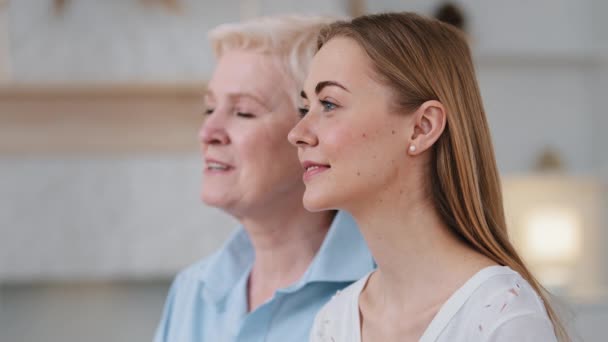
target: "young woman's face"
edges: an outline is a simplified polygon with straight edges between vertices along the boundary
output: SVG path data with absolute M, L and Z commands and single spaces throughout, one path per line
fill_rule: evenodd
M 337 37 L 332 39 L 324 45 L 314 58 L 302 94 L 307 112 L 289 135 L 290 142 L 298 147 L 298 157 L 306 170 L 303 177 L 305 183 L 304 206 L 309 210 L 340 209 L 350 209 L 364 198 L 376 198 L 377 193 L 392 185 L 403 170 L 407 152 L 407 138 L 411 133 L 408 123 L 409 116 L 391 111 L 391 89 L 372 78 L 373 72 L 371 62 L 363 49 L 353 39 Z
M 205 203 L 222 209 L 238 217 L 255 212 L 260 213 L 260 209 L 272 209 L 273 205 L 288 200 L 300 199 L 304 189 L 301 180 L 302 171 L 294 148 L 285 139 L 289 131 L 298 121 L 297 110 L 288 91 L 291 89 L 273 57 L 250 51 L 235 50 L 226 52 L 219 60 L 208 86 L 206 98 L 206 116 L 199 132 L 202 156 L 205 163 L 201 197 Z

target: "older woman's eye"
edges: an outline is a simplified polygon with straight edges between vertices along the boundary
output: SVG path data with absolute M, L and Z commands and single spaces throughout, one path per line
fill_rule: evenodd
M 309 111 L 309 109 L 305 107 L 299 107 L 298 110 L 299 115 L 302 119 Z
M 205 115 L 209 115 L 213 113 L 214 109 L 210 108 L 207 108 L 204 112 Z
M 250 118 L 255 118 L 255 115 L 251 113 L 241 112 L 236 112 L 236 115 L 243 118 L 252 119 Z
M 323 108 L 324 111 L 327 112 L 331 111 L 337 108 L 338 106 L 330 101 L 322 100 L 319 102 L 322 104 Z

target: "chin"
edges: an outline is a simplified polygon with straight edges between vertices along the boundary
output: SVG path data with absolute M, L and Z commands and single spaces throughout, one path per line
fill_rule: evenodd
M 218 202 L 215 198 L 204 193 L 203 192 L 200 196 L 200 199 L 203 204 L 214 207 L 218 207 Z
M 222 209 L 227 206 L 227 202 L 225 198 L 221 193 L 202 190 L 200 195 L 200 199 L 205 205 Z
M 336 209 L 336 203 L 333 199 L 329 198 L 328 194 L 325 190 L 322 193 L 309 191 L 309 189 L 307 189 L 304 194 L 303 199 L 303 205 L 305 209 L 311 212 L 316 212 Z

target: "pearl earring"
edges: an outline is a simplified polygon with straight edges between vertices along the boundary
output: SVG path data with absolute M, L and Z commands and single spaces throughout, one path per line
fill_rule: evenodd
M 415 145 L 410 145 L 409 149 L 410 153 L 411 151 L 412 153 L 416 151 L 416 149 Z

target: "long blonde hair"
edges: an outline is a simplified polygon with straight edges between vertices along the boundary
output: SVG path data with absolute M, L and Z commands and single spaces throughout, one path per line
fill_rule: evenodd
M 322 31 L 318 41 L 318 49 L 333 37 L 340 36 L 353 39 L 365 50 L 373 64 L 378 80 L 393 90 L 397 108 L 410 113 L 428 100 L 439 100 L 448 112 L 446 128 L 434 146 L 434 156 L 430 166 L 432 190 L 434 203 L 444 222 L 453 232 L 474 249 L 501 265 L 509 266 L 527 280 L 543 300 L 547 312 L 560 341 L 569 341 L 568 335 L 562 323 L 549 301 L 549 295 L 527 268 L 509 240 L 505 219 L 500 183 L 490 134 L 476 78 L 470 50 L 466 38 L 459 30 L 441 22 L 411 13 L 386 13 L 359 17 L 349 21 L 336 22 Z

